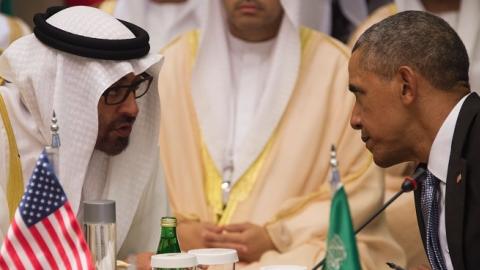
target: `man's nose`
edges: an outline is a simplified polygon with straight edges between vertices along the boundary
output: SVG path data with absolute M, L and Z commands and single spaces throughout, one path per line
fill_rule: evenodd
M 120 112 L 125 113 L 132 117 L 136 117 L 138 114 L 139 110 L 135 96 L 134 92 L 130 92 L 126 100 L 122 103 L 121 102 Z
M 352 128 L 358 130 L 362 128 L 361 119 L 359 111 L 357 106 L 355 104 L 353 109 L 350 120 L 350 124 Z

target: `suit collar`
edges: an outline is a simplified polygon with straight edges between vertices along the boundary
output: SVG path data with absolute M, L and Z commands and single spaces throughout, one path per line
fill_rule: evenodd
M 450 160 L 462 157 L 464 151 L 463 147 L 469 133 L 471 124 L 475 118 L 479 113 L 480 109 L 480 98 L 477 93 L 471 93 L 466 99 L 460 111 L 458 119 L 456 124 L 454 133 L 452 141 L 452 147 L 450 156 Z M 450 175 L 450 169 L 449 172 Z
M 446 215 L 446 221 L 447 240 L 453 265 L 455 269 L 464 269 L 463 254 L 463 249 L 464 235 L 463 231 L 464 225 L 463 223 L 464 219 L 465 204 L 466 184 L 468 172 L 464 152 L 471 126 L 475 119 L 478 115 L 480 110 L 480 98 L 476 93 L 472 93 L 466 99 L 460 111 L 453 137 L 447 176 L 446 199 L 445 207 Z
M 442 125 L 438 131 L 436 136 L 434 140 L 430 151 L 428 163 L 428 170 L 437 178 L 444 183 L 446 183 L 447 177 L 449 160 L 455 127 L 459 114 L 460 110 L 466 99 L 470 95 L 466 95 L 455 105 L 444 121 Z

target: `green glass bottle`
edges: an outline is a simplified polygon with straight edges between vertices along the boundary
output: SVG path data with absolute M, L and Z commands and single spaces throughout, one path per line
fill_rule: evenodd
M 181 251 L 178 241 L 177 237 L 176 230 L 177 221 L 175 217 L 162 217 L 161 222 L 161 236 L 157 250 L 157 254 L 172 253 L 180 253 Z

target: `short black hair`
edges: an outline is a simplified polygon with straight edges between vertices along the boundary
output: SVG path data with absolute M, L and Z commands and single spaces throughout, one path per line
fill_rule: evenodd
M 446 90 L 450 89 L 459 83 L 469 87 L 468 81 L 469 59 L 464 45 L 457 33 L 443 19 L 423 11 L 404 11 L 389 17 L 379 23 L 375 24 L 362 34 L 352 49 L 352 53 L 361 50 L 360 63 L 365 69 L 381 76 L 386 79 L 391 79 L 401 65 L 409 66 L 418 72 L 430 82 L 435 88 Z

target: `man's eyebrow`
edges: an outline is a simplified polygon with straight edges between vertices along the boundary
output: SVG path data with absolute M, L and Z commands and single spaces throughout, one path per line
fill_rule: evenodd
M 350 92 L 351 91 L 353 93 L 359 92 L 363 92 L 363 90 L 359 87 L 352 84 L 349 84 L 348 88 Z
M 123 77 L 112 85 L 111 87 L 123 86 L 127 86 L 135 83 L 142 80 L 141 79 L 140 77 L 135 77 L 131 83 L 128 83 L 128 77 L 124 76 L 126 77 Z

